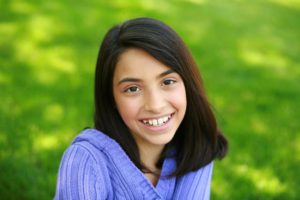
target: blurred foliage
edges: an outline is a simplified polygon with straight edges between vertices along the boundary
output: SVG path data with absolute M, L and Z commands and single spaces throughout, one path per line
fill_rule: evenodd
M 219 121 L 220 126 L 230 141 L 230 150 L 227 158 L 220 162 L 215 162 L 212 190 L 212 199 L 297 199 L 300 195 L 298 188 L 300 184 L 300 131 L 299 119 L 300 115 L 300 0 L 172 0 L 168 1 L 150 0 L 116 0 L 112 1 L 94 0 L 82 1 L 0 0 L 0 140 L 0 189 L 1 199 L 52 199 L 55 192 L 56 176 L 61 156 L 77 133 L 85 127 L 93 125 L 93 89 L 94 69 L 99 46 L 104 35 L 111 26 L 130 18 L 145 16 L 157 18 L 172 26 L 184 39 L 194 55 L 205 83 L 206 89 Z

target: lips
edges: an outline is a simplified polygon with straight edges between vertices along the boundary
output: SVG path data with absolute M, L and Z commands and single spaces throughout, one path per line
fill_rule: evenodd
M 169 114 L 158 118 L 146 119 L 140 120 L 142 123 L 148 126 L 157 127 L 163 126 L 165 124 L 172 118 L 173 114 Z

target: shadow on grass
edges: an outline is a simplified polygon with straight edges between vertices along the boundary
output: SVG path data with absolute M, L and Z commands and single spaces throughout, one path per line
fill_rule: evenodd
M 107 3 L 97 1 L 69 3 L 65 1 L 55 2 L 29 1 L 1 2 L 1 18 L 0 61 L 1 65 L 0 78 L 1 96 L 0 115 L 1 119 L 0 130 L 0 193 L 4 199 L 51 199 L 54 194 L 57 169 L 63 151 L 79 131 L 86 126 L 92 126 L 93 94 L 93 73 L 99 44 L 104 34 L 110 26 L 125 19 L 140 16 L 149 16 L 162 19 L 176 29 L 191 48 L 198 62 L 205 81 L 208 93 L 216 109 L 220 124 L 230 141 L 230 154 L 223 162 L 216 162 L 212 190 L 212 199 L 295 199 L 300 195 L 296 188 L 300 184 L 298 168 L 300 151 L 298 145 L 300 138 L 298 119 L 300 102 L 299 91 L 299 37 L 300 32 L 297 20 L 300 16 L 299 10 L 269 2 L 251 1 L 232 1 L 220 4 L 216 1 L 174 1 L 167 3 L 155 1 L 146 3 L 137 1 L 115 1 Z

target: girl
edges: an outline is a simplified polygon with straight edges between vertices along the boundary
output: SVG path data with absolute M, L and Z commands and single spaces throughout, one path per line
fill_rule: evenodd
M 57 183 L 56 199 L 144 199 L 148 200 L 159 199 L 209 199 L 212 170 L 214 158 L 223 158 L 227 150 L 227 141 L 217 128 L 216 120 L 207 100 L 196 64 L 184 43 L 172 29 L 160 21 L 148 18 L 138 18 L 127 21 L 120 25 L 112 27 L 106 35 L 102 43 L 98 57 L 95 76 L 95 107 L 94 122 L 95 128 L 82 131 L 76 138 L 64 154 L 60 165 Z

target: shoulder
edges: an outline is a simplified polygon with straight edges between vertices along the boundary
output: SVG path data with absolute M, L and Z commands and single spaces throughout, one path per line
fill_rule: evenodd
M 209 182 L 210 184 L 210 181 L 213 169 L 213 162 L 211 162 L 205 166 L 202 167 L 197 170 L 190 172 L 182 176 L 180 179 L 183 179 L 185 181 L 191 181 L 190 185 L 191 184 L 196 184 L 194 183 L 198 181 L 207 183 Z
M 81 132 L 81 133 L 77 135 L 72 143 L 73 144 L 80 144 L 87 143 L 93 146 L 99 150 L 103 150 L 107 149 L 107 146 L 118 145 L 117 142 L 102 132 L 98 130 L 90 128 L 91 129 L 86 129 Z
M 210 194 L 210 190 L 211 180 L 213 168 L 213 161 L 205 166 L 198 169 L 198 170 L 190 172 L 178 178 L 175 195 L 175 199 L 179 199 L 184 196 L 186 196 L 188 200 L 189 199 L 209 199 Z
M 66 150 L 63 155 L 62 162 L 67 162 L 68 164 L 72 164 L 76 162 L 84 162 L 96 167 L 102 166 L 102 167 L 106 165 L 108 161 L 108 156 L 111 152 L 110 150 L 113 145 L 117 146 L 116 142 L 112 139 L 107 136 L 103 133 L 95 129 L 85 129 L 77 135 L 71 144 Z
M 100 150 L 97 149 L 92 145 L 86 142 L 81 142 L 79 143 L 75 143 L 70 145 L 65 151 L 62 157 L 61 164 L 60 168 L 61 166 L 62 168 L 65 164 L 66 167 L 76 166 L 76 169 L 90 167 L 94 168 L 95 170 L 99 168 L 99 167 L 102 168 L 107 164 L 107 160 L 104 153 Z
M 91 167 L 97 170 L 104 170 L 107 166 L 109 162 L 109 157 L 113 156 L 113 151 L 110 150 L 115 146 L 118 147 L 118 144 L 112 139 L 107 136 L 103 133 L 95 129 L 86 129 L 79 133 L 75 138 L 69 147 L 65 151 L 62 158 L 60 167 L 64 167 L 64 164 L 69 167 L 73 165 L 77 165 L 76 169 L 84 167 Z
M 104 153 L 101 151 L 101 147 L 94 146 L 90 141 L 95 139 L 95 137 L 90 135 L 85 132 L 81 132 L 75 139 L 71 145 L 67 149 L 64 153 L 60 164 L 59 171 L 57 179 L 56 199 L 95 199 L 94 197 L 101 195 L 105 197 L 110 189 L 108 184 L 110 180 L 107 165 L 107 159 Z

